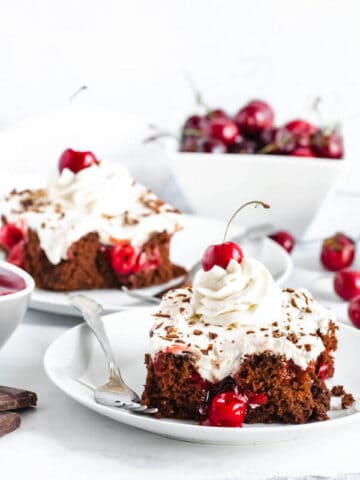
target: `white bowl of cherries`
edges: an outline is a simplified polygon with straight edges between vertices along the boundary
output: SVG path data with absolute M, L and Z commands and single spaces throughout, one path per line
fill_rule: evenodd
M 209 110 L 203 115 L 193 115 L 186 120 L 181 130 L 181 135 L 175 147 L 168 151 L 173 173 L 185 197 L 193 211 L 199 214 L 221 218 L 226 217 L 234 206 L 250 198 L 258 197 L 264 199 L 272 205 L 271 214 L 268 219 L 277 228 L 287 228 L 296 235 L 303 235 L 323 203 L 334 188 L 347 163 L 344 158 L 342 137 L 335 129 L 317 127 L 306 121 L 299 119 L 293 120 L 280 127 L 275 127 L 273 110 L 267 103 L 255 99 L 240 109 L 236 115 L 230 116 L 221 109 Z M 242 224 L 250 227 L 255 220 L 250 216 L 244 218 Z

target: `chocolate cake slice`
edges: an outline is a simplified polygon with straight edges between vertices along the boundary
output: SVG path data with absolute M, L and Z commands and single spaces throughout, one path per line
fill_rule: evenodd
M 2 224 L 0 231 L 0 246 L 6 253 L 8 261 L 22 267 L 34 277 L 37 287 L 57 291 L 71 291 L 81 289 L 119 288 L 124 285 L 130 288 L 145 287 L 164 283 L 185 273 L 184 269 L 173 264 L 170 259 L 170 244 L 172 237 L 181 228 L 181 216 L 175 208 L 165 203 L 144 186 L 135 182 L 124 168 L 117 164 L 108 164 L 95 160 L 89 166 L 87 152 L 75 152 L 69 149 L 66 154 L 66 163 L 60 161 L 59 172 L 50 182 L 46 189 L 12 191 L 0 205 Z M 78 161 L 81 155 L 87 160 L 80 169 Z
M 223 426 L 240 426 L 244 423 L 281 423 L 296 424 L 327 419 L 327 412 L 330 407 L 330 395 L 325 380 L 334 374 L 334 360 L 332 354 L 337 348 L 336 327 L 333 313 L 314 300 L 311 294 L 305 289 L 280 289 L 266 268 L 259 261 L 245 257 L 237 261 L 232 259 L 225 268 L 216 265 L 206 271 L 200 272 L 192 288 L 184 288 L 171 291 L 163 298 L 150 333 L 150 350 L 146 356 L 147 376 L 143 397 L 144 404 L 158 408 L 159 417 L 194 420 L 206 425 Z

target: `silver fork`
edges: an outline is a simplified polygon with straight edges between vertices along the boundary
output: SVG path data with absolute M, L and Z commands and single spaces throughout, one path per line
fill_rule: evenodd
M 250 227 L 245 231 L 233 237 L 231 240 L 236 243 L 241 243 L 245 239 L 251 241 L 258 241 L 266 237 L 274 231 L 274 225 L 267 223 L 266 223 L 252 227 Z M 146 303 L 159 305 L 162 299 L 157 296 L 160 294 L 155 295 L 151 295 L 137 291 L 133 291 L 122 285 L 121 289 L 123 293 L 130 297 Z M 175 288 L 177 287 L 186 281 L 192 283 L 196 274 L 199 270 L 201 266 L 201 259 L 195 263 L 194 263 L 186 275 L 182 277 L 180 281 L 170 288 Z
M 154 414 L 158 412 L 157 408 L 150 408 L 142 404 L 139 396 L 131 388 L 127 386 L 121 375 L 120 370 L 117 364 L 107 335 L 104 328 L 100 315 L 102 311 L 102 307 L 92 299 L 83 295 L 70 296 L 70 303 L 81 312 L 86 323 L 95 335 L 99 342 L 105 355 L 109 369 L 109 377 L 106 383 L 95 389 L 94 394 L 95 401 L 100 404 L 113 407 L 123 408 L 135 413 L 148 414 Z

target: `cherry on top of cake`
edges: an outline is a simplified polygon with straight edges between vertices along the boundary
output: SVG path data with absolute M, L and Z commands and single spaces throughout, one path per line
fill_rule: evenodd
M 90 151 L 83 152 L 67 149 L 62 154 L 58 163 L 58 170 L 50 179 L 47 187 L 34 190 L 12 191 L 0 205 L 0 212 L 5 220 L 4 224 L 12 224 L 12 232 L 5 232 L 4 236 L 12 242 L 16 227 L 24 235 L 27 229 L 35 230 L 38 235 L 41 246 L 51 263 L 56 264 L 67 257 L 68 250 L 72 244 L 90 232 L 97 232 L 103 245 L 113 245 L 125 241 L 138 249 L 155 234 L 165 232 L 171 235 L 182 227 L 178 210 L 162 201 L 149 189 L 133 180 L 128 171 L 120 164 L 101 161 Z

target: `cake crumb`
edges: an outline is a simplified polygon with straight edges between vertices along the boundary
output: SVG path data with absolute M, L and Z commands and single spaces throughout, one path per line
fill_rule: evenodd
M 341 401 L 341 405 L 343 409 L 346 409 L 352 406 L 355 401 L 355 400 L 352 394 L 346 393 L 343 395 L 342 396 Z
M 346 393 L 344 389 L 343 385 L 337 385 L 331 388 L 331 394 L 336 397 L 339 397 L 345 394 Z

